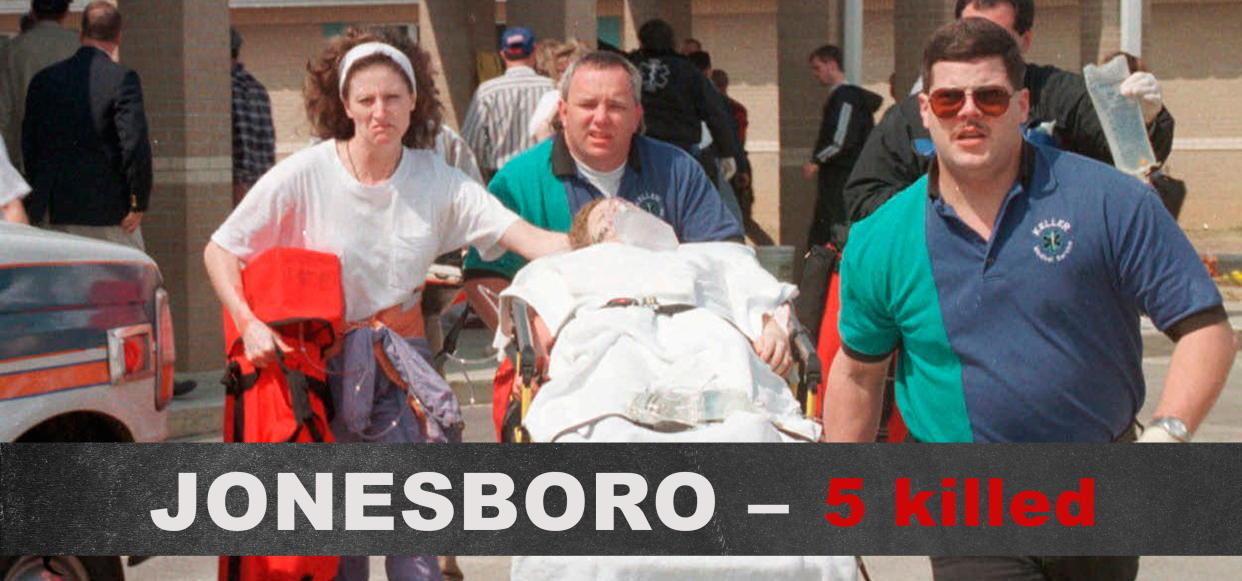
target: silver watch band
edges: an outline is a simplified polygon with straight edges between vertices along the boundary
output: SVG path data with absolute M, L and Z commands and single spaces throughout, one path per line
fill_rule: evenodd
M 1192 436 L 1184 421 L 1172 416 L 1163 416 L 1154 418 L 1151 424 L 1153 427 L 1158 426 L 1162 428 L 1177 440 L 1184 442 L 1189 442 Z

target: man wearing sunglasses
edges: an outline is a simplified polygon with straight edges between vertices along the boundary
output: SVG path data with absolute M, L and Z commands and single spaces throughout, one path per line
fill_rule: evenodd
M 888 111 L 866 142 L 850 176 L 843 195 L 851 219 L 855 222 L 869 215 L 891 197 L 926 173 L 935 148 L 921 122 L 918 95 L 910 95 Z M 1021 85 L 1029 90 L 1028 137 L 1035 141 L 1055 143 L 1058 147 L 1108 163 L 1113 163 L 1107 141 L 1081 76 L 1050 66 L 1028 65 Z M 1122 84 L 1122 93 L 1139 101 L 1157 159 L 1164 161 L 1171 152 L 1175 121 L 1163 106 L 1160 85 L 1149 72 L 1136 72 Z M 1035 11 L 1033 0 L 958 0 L 954 11 L 957 18 L 986 18 L 1005 28 L 1015 37 L 1023 54 L 1030 48 Z
M 928 40 L 924 55 L 924 92 L 918 95 L 921 119 L 936 149 L 929 173 L 855 226 L 842 260 L 839 328 L 842 344 L 828 377 L 824 422 L 830 442 L 870 442 L 876 434 L 889 358 L 900 344 L 895 396 L 914 442 L 1103 442 L 1136 440 L 1135 419 L 1146 397 L 1141 358 L 1140 311 L 1177 343 L 1154 418 L 1138 442 L 1185 442 L 1215 402 L 1232 363 L 1236 345 L 1218 291 L 1177 224 L 1146 185 L 1098 161 L 1026 141 L 1021 130 L 1031 108 L 1029 91 L 1020 88 L 1024 66 L 1016 41 L 1003 28 L 987 20 L 968 18 L 943 26 Z M 1005 557 L 989 558 L 935 558 L 931 561 L 936 579 L 1134 579 L 1138 557 L 1080 558 Z

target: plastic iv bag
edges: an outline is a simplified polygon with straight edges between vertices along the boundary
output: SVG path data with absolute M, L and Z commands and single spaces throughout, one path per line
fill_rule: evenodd
M 1120 94 L 1120 85 L 1130 74 L 1125 55 L 1119 55 L 1103 65 L 1087 65 L 1084 69 L 1084 77 L 1088 91 L 1106 137 L 1116 168 L 1144 180 L 1152 167 L 1157 163 L 1142 116 L 1140 104 Z

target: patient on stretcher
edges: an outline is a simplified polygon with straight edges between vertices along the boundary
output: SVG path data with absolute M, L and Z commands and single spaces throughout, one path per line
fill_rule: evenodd
M 678 244 L 670 227 L 628 202 L 609 198 L 586 205 L 575 218 L 570 237 L 577 251 L 540 259 L 523 268 L 502 295 L 501 322 L 495 345 L 501 349 L 511 340 L 513 299 L 522 299 L 535 315 L 535 339 L 549 350 L 546 378 L 523 423 L 534 441 L 550 442 L 753 442 L 816 441 L 821 428 L 805 417 L 782 376 L 789 366 L 788 333 L 781 323 L 796 287 L 778 282 L 757 263 L 751 250 L 743 245 L 721 242 Z

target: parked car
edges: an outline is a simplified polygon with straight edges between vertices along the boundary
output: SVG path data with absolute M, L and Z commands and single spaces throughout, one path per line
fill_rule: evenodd
M 150 442 L 163 440 L 167 433 L 167 408 L 173 395 L 174 343 L 168 296 L 156 263 L 144 253 L 124 246 L 0 221 L 0 442 Z M 119 557 L 0 557 L 0 579 L 9 581 L 57 578 L 82 581 L 117 580 L 124 578 Z

